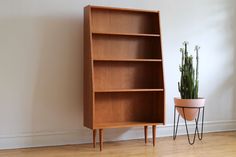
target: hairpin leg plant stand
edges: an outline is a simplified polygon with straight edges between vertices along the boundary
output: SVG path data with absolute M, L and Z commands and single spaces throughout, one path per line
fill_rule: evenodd
M 176 112 L 177 108 L 181 108 L 183 112 L 184 117 L 183 117 L 185 124 L 188 140 L 189 144 L 192 145 L 195 143 L 196 135 L 197 135 L 199 140 L 202 140 L 203 136 L 204 117 L 204 110 L 205 110 L 204 106 L 200 107 L 187 107 L 179 106 L 175 106 L 174 109 L 174 123 L 173 136 L 173 140 L 175 140 L 177 136 L 179 120 L 180 118 L 180 114 L 178 114 L 177 120 L 177 124 L 176 121 Z M 193 138 L 194 139 L 190 140 L 190 136 L 187 122 L 185 112 L 186 109 L 197 109 L 198 111 L 197 117 L 195 119 L 195 129 L 194 133 Z M 201 125 L 200 123 L 201 127 L 200 129 L 199 127 L 199 123 L 200 115 L 202 116 L 201 121 L 202 119 Z M 200 131 L 202 132 L 199 132 Z

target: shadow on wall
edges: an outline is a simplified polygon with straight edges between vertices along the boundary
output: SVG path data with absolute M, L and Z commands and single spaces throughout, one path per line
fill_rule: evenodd
M 40 52 L 37 63 L 38 67 L 36 75 L 36 79 L 32 97 L 33 97 L 32 108 L 32 131 L 41 132 L 69 131 L 78 129 L 83 123 L 82 123 L 83 85 L 83 20 L 79 18 L 49 17 L 41 18 L 37 20 L 38 24 L 37 30 L 40 34 L 40 42 L 39 46 Z
M 230 0 L 230 3 L 224 3 L 221 7 L 217 6 L 213 6 L 214 10 L 213 9 L 212 16 L 208 20 L 213 21 L 210 23 L 214 23 L 209 30 L 218 33 L 220 38 L 215 45 L 215 50 L 218 51 L 210 52 L 206 52 L 211 54 L 208 58 L 204 58 L 208 61 L 209 65 L 203 65 L 201 70 L 205 68 L 203 66 L 208 66 L 211 64 L 215 64 L 215 66 L 209 66 L 215 68 L 207 72 L 206 75 L 211 75 L 212 81 L 218 82 L 218 84 L 211 84 L 210 82 L 206 82 L 207 87 L 201 87 L 204 88 L 212 88 L 210 93 L 207 97 L 206 112 L 206 120 L 208 119 L 208 115 L 212 115 L 210 119 L 215 121 L 220 120 L 229 120 L 236 119 L 235 112 L 236 112 L 236 108 L 235 104 L 236 100 L 236 47 L 235 43 L 236 41 L 236 29 L 235 31 L 236 23 L 235 19 L 236 15 L 234 11 L 235 7 L 235 2 Z M 214 63 L 215 59 L 218 60 L 218 64 Z M 222 82 L 214 80 L 222 80 Z M 210 114 L 213 110 L 215 112 Z

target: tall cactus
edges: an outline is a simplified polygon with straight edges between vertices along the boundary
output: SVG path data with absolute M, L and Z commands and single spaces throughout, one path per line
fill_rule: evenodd
M 188 46 L 188 42 L 183 42 L 184 48 L 181 48 L 180 51 L 182 54 L 182 61 L 180 66 L 179 69 L 181 73 L 180 83 L 179 81 L 178 84 L 178 88 L 182 99 L 197 99 L 198 97 L 198 83 L 199 85 L 198 76 L 198 65 L 199 61 L 198 52 L 200 48 L 199 46 L 195 46 L 196 56 L 196 72 L 193 66 L 193 57 L 191 54 L 189 57 L 187 47 Z

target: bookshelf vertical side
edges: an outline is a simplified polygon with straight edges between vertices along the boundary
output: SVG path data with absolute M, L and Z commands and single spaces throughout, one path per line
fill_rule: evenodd
M 83 79 L 84 83 L 83 84 L 83 94 L 84 116 L 84 126 L 92 129 L 93 128 L 93 124 L 94 112 L 93 113 L 94 107 L 93 108 L 94 104 L 93 83 L 93 70 L 92 51 L 92 44 L 91 22 L 91 8 L 92 7 L 88 6 L 84 8 L 84 65 L 84 70 L 83 75 L 84 73 Z
M 163 51 L 162 44 L 161 25 L 160 12 L 158 12 L 157 17 L 158 22 L 158 26 L 157 27 L 159 28 L 160 38 L 160 47 L 161 53 L 160 51 L 161 55 L 162 63 L 161 62 L 162 66 L 162 82 L 164 91 L 163 92 L 163 98 L 162 96 L 163 102 L 162 106 L 163 108 L 163 112 L 162 110 L 163 114 L 163 123 L 165 126 L 166 120 L 166 114 L 165 116 L 166 110 L 166 106 L 165 91 L 165 83 L 164 79 L 165 81 L 164 72 L 164 66 Z

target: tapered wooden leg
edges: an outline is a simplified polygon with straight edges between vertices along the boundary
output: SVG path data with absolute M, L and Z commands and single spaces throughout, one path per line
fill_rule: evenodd
M 102 151 L 103 147 L 103 129 L 99 129 L 99 137 L 100 147 L 100 151 Z
M 144 126 L 144 131 L 145 141 L 145 145 L 148 141 L 147 137 L 148 135 L 148 126 Z
M 93 146 L 95 149 L 96 145 L 96 130 L 97 129 L 93 130 Z
M 153 146 L 157 145 L 156 144 L 156 125 L 154 125 L 152 126 L 153 140 Z

